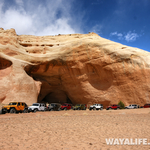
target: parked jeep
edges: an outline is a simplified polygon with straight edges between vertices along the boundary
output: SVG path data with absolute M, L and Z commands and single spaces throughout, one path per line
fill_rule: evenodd
M 143 106 L 140 107 L 142 108 L 150 108 L 150 104 L 146 104 Z
M 58 111 L 61 106 L 61 104 L 57 103 L 52 103 L 48 105 L 48 110 L 51 111 Z
M 117 110 L 115 109 L 120 109 L 120 106 L 115 104 L 113 105 L 109 106 L 105 109 L 107 110 L 114 109 Z
M 91 105 L 89 108 L 89 110 L 103 110 L 103 105 L 101 104 L 93 104 L 95 105 Z
M 67 110 L 72 109 L 72 104 L 71 104 L 66 103 L 62 104 L 59 110 Z
M 125 107 L 125 109 L 134 109 L 139 108 L 139 105 L 135 104 L 131 104 L 131 105 Z
M 1 112 L 4 113 L 20 113 L 18 112 L 23 113 L 21 112 L 26 113 L 28 112 L 28 107 L 26 103 L 22 102 L 12 102 L 7 105 L 4 105 L 2 108 Z
M 46 111 L 47 109 L 46 105 L 44 104 L 46 103 L 33 103 L 32 106 L 28 107 L 28 111 L 31 112 L 42 111 Z
M 73 108 L 73 110 L 86 110 L 87 106 L 86 104 L 76 104 Z

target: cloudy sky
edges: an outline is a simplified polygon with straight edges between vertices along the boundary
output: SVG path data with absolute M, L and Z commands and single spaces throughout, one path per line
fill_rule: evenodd
M 104 38 L 130 46 L 140 48 L 145 50 L 150 51 L 150 46 L 149 42 L 150 38 L 150 0 L 0 0 L 0 27 L 7 29 L 14 28 L 18 34 L 39 35 L 55 35 L 59 34 L 82 33 L 95 32 Z

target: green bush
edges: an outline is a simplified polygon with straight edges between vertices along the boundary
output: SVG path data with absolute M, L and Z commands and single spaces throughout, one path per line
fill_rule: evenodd
M 119 105 L 121 109 L 124 109 L 125 107 L 124 103 L 121 101 L 117 104 Z

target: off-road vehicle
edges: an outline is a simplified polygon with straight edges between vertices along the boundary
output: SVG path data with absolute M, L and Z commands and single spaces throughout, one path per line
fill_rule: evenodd
M 139 108 L 139 105 L 135 104 L 130 104 L 130 105 L 125 107 L 125 109 L 134 109 Z
M 110 106 L 109 106 L 105 109 L 107 110 L 116 109 L 114 110 L 120 109 L 120 106 L 115 104 Z
M 11 102 L 7 105 L 5 105 L 3 106 L 1 111 L 3 112 L 1 113 L 20 113 L 18 112 L 23 113 L 21 112 L 26 113 L 28 112 L 28 107 L 26 103 L 22 102 Z
M 95 105 L 91 105 L 89 108 L 89 110 L 103 110 L 103 105 L 101 104 L 93 104 Z
M 72 104 L 71 104 L 66 103 L 62 104 L 59 110 L 67 110 L 72 109 Z
M 143 106 L 140 107 L 142 108 L 150 108 L 150 104 L 146 104 Z
M 61 104 L 57 103 L 52 103 L 48 105 L 48 110 L 51 111 L 58 111 L 61 106 Z
M 31 112 L 42 111 L 46 111 L 47 109 L 46 104 L 44 103 L 33 103 L 32 106 L 28 107 L 28 111 Z
M 86 104 L 76 104 L 73 108 L 73 110 L 86 110 L 87 106 Z

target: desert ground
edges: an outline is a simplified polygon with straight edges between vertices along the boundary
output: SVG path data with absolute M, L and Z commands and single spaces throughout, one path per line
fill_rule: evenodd
M 72 111 L 74 110 L 66 111 L 40 112 L 23 114 L 6 114 L 0 115 L 0 150 L 39 150 L 37 149 L 44 150 L 114 150 L 118 149 L 123 150 L 129 149 L 138 150 L 145 150 L 150 149 L 150 145 L 107 145 L 105 139 L 108 138 L 146 138 L 150 141 L 150 111 L 149 107 L 144 109 L 124 110 L 111 110 L 93 111 L 85 110 Z

